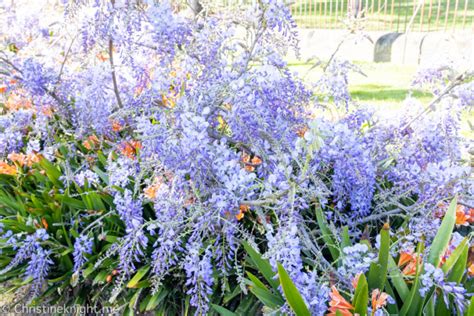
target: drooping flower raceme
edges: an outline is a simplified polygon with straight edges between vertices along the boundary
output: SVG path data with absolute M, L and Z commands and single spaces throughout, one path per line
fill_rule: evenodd
M 74 271 L 77 271 L 81 269 L 81 268 L 87 260 L 86 255 L 92 253 L 93 242 L 92 238 L 89 237 L 84 235 L 80 235 L 75 241 L 74 246 L 74 251 L 73 255 L 74 259 Z

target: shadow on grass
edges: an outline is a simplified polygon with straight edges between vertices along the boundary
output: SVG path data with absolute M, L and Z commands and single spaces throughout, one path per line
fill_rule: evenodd
M 359 85 L 351 89 L 351 94 L 353 98 L 362 101 L 380 101 L 401 102 L 411 93 L 412 97 L 425 99 L 427 98 L 431 98 L 433 94 L 426 92 L 417 90 L 413 90 L 400 88 L 395 88 L 388 86 L 379 85 L 371 84 L 366 85 Z

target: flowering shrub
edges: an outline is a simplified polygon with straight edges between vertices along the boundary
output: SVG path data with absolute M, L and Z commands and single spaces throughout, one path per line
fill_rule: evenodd
M 438 262 L 448 248 L 448 236 L 436 241 L 441 218 L 447 218 L 445 202 L 456 195 L 467 208 L 459 212 L 459 225 L 472 225 L 470 169 L 462 162 L 463 139 L 459 136 L 460 112 L 472 104 L 473 85 L 468 72 L 444 79 L 443 71 L 426 70 L 413 84 L 434 87 L 435 100 L 424 108 L 409 98 L 405 117 L 385 121 L 351 101 L 347 86 L 347 73 L 355 67 L 343 61 L 331 60 L 319 82 L 308 84 L 290 71 L 283 57 L 289 49 L 297 49 L 296 26 L 283 1 L 264 0 L 244 11 L 218 13 L 202 8 L 186 12 L 164 1 L 105 1 L 38 2 L 33 5 L 3 4 L 2 28 L 11 31 L 1 36 L 0 69 L 2 112 L 0 118 L 0 167 L 1 279 L 11 291 L 27 286 L 26 300 L 33 304 L 45 300 L 69 304 L 110 305 L 122 313 L 153 311 L 164 314 L 230 312 L 250 314 L 266 312 L 326 314 L 367 313 L 368 292 L 356 286 L 354 307 L 337 290 L 350 289 L 351 280 L 367 272 L 373 302 L 372 313 L 384 313 L 385 301 L 400 299 L 377 276 L 386 276 L 387 263 L 381 264 L 382 245 L 387 258 L 387 236 L 382 238 L 378 258 L 373 247 L 381 222 L 389 219 L 398 237 L 389 252 L 410 257 L 405 268 L 418 276 L 410 291 L 430 294 L 425 302 L 442 302 L 447 310 L 451 299 L 466 306 L 472 287 L 467 256 L 458 263 L 464 283 L 439 273 Z M 442 250 L 431 255 L 422 277 L 416 261 L 435 244 Z M 264 266 L 265 282 L 272 286 L 272 292 L 251 272 Z M 470 243 L 468 228 L 461 230 L 465 247 Z M 337 119 L 324 114 L 330 106 L 337 112 Z

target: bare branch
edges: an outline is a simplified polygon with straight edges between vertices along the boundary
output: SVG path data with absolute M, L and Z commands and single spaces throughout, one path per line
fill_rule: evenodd
M 113 58 L 113 41 L 111 37 L 109 40 L 109 58 L 111 69 L 112 78 L 114 91 L 117 101 L 118 105 L 119 108 L 123 108 L 123 104 L 120 95 L 117 81 L 115 68 Z

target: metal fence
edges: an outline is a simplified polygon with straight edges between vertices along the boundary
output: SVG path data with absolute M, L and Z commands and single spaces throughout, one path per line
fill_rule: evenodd
M 293 0 L 288 3 L 292 13 L 299 27 L 308 28 L 322 28 L 335 29 L 344 28 L 348 20 L 357 20 L 362 23 L 364 28 L 368 30 L 374 30 L 400 32 L 405 32 L 405 30 L 426 32 L 433 31 L 447 31 L 466 30 L 474 32 L 474 0 Z M 223 7 L 234 6 L 242 6 L 255 4 L 257 0 L 213 0 L 212 3 Z
M 474 0 L 423 0 L 419 1 L 401 0 L 294 0 L 291 6 L 292 13 L 300 27 L 327 28 L 341 28 L 345 19 L 356 17 L 363 20 L 365 29 L 404 32 L 409 28 L 412 31 L 434 31 L 467 30 L 473 31 L 474 19 Z

